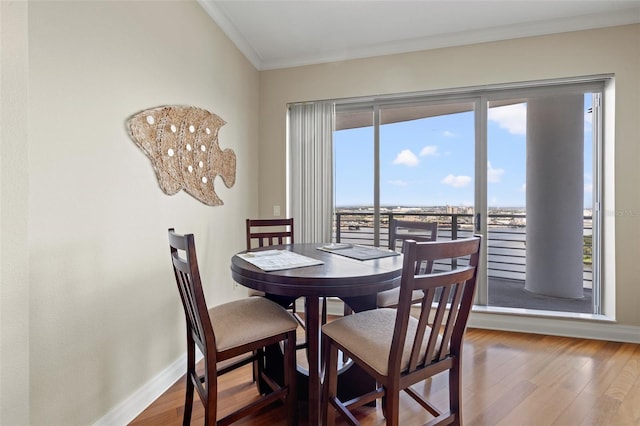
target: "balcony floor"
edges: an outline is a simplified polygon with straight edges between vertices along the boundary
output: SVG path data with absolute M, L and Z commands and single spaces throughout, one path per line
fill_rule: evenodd
M 540 295 L 529 292 L 524 289 L 524 281 L 489 277 L 489 306 L 498 307 L 524 308 L 526 309 L 556 311 L 579 313 L 592 313 L 592 289 L 584 288 L 584 297 L 581 299 L 569 299 Z

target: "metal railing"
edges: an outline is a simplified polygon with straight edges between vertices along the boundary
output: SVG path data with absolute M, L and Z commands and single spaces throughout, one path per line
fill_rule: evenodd
M 526 265 L 526 214 L 507 214 L 488 214 L 488 278 L 498 278 L 524 281 Z M 388 226 L 392 219 L 407 219 L 438 222 L 438 239 L 453 239 L 469 237 L 474 234 L 473 219 L 473 214 L 465 213 L 430 213 L 414 212 L 408 213 L 380 212 L 380 231 L 379 246 L 388 246 Z M 374 212 L 350 211 L 340 211 L 335 213 L 334 233 L 335 241 L 374 246 Z M 583 216 L 584 242 L 583 251 L 585 260 L 583 271 L 583 287 L 591 289 L 593 277 L 590 260 L 591 250 L 592 216 Z

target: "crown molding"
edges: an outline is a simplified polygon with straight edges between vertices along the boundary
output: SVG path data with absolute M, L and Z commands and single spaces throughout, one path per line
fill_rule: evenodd
M 241 52 L 251 63 L 256 69 L 261 70 L 262 68 L 262 60 L 260 56 L 235 26 L 217 6 L 213 2 L 205 0 L 197 0 L 197 2 L 235 45 Z
M 197 0 L 198 3 L 257 70 L 261 71 L 359 59 L 458 46 L 537 36 L 632 24 L 640 22 L 640 5 L 635 8 L 581 16 L 516 24 L 483 29 L 435 35 L 421 38 L 401 40 L 336 50 L 315 51 L 301 56 L 287 56 L 271 59 L 262 57 L 215 3 L 209 0 Z

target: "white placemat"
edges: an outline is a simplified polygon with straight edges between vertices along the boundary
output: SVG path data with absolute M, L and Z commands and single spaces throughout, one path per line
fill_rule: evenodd
M 272 271 L 297 268 L 322 264 L 325 262 L 311 258 L 286 250 L 267 250 L 265 251 L 260 251 L 238 254 L 239 257 L 265 271 Z

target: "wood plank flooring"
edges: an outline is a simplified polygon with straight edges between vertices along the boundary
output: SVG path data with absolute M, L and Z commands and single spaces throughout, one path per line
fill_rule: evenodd
M 464 344 L 462 377 L 463 383 L 463 422 L 468 425 L 537 425 L 591 425 L 640 426 L 640 345 L 529 334 L 473 329 L 468 329 Z M 182 421 L 184 390 L 184 376 L 132 422 L 131 426 L 160 425 L 180 425 Z M 251 382 L 251 370 L 248 366 L 222 377 L 220 381 L 220 405 L 223 415 L 243 403 L 257 396 L 255 385 Z M 447 377 L 444 373 L 414 387 L 436 403 L 447 405 Z M 402 399 L 400 424 L 408 426 L 421 425 L 432 418 L 405 394 Z M 255 416 L 239 421 L 238 425 L 285 425 L 283 406 L 274 406 Z M 379 407 L 364 407 L 355 414 L 363 426 L 376 426 L 386 424 Z M 203 424 L 203 408 L 195 396 L 192 425 Z M 301 404 L 301 425 L 306 424 L 305 406 Z

